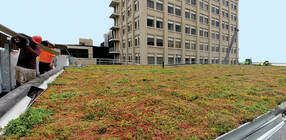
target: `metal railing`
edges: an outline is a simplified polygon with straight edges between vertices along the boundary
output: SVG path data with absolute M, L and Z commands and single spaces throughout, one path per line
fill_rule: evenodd
M 151 62 L 146 61 L 134 60 L 135 59 L 131 60 L 128 60 L 114 59 L 99 58 L 95 58 L 96 64 L 99 65 L 140 65 L 144 64 L 147 65 L 155 65 L 159 66 L 163 65 L 163 61 L 157 61 L 155 64 L 155 61 L 150 63 Z M 175 61 L 172 63 L 164 63 L 165 66 L 169 66 L 186 65 L 193 65 L 197 64 L 197 63 L 193 61 L 193 62 L 191 61 L 183 63 L 181 62 L 183 61 L 178 62 L 180 61 Z

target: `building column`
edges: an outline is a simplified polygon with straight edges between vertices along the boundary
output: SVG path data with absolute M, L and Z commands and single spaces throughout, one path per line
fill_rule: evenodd
M 209 14 L 208 18 L 209 22 L 209 30 L 208 28 L 209 32 L 208 30 L 209 34 L 208 40 L 209 48 L 208 55 L 209 59 L 208 57 L 208 63 L 211 64 L 212 60 L 212 46 L 211 31 L 211 23 L 212 11 L 211 13 L 212 1 L 214 0 L 210 0 L 208 1 L 209 3 Z
M 198 0 L 196 6 L 197 6 L 196 15 L 196 35 L 197 33 L 196 42 L 197 40 L 196 45 L 196 63 L 199 64 L 200 64 L 200 47 L 199 49 L 200 39 L 199 35 L 200 27 L 200 21 L 199 23 L 200 15 L 200 4 Z
M 163 6 L 164 6 L 163 8 L 165 12 L 164 11 L 163 20 L 164 35 L 163 39 L 164 37 L 163 41 L 164 39 L 164 49 L 163 56 L 163 60 L 165 64 L 168 64 L 168 48 L 169 50 L 168 45 L 168 10 L 167 12 L 168 8 L 168 1 L 164 0 L 163 3 L 164 1 Z
M 181 1 L 181 8 L 182 12 L 181 10 L 182 14 L 181 12 L 182 18 L 181 17 L 182 30 L 181 28 L 182 34 L 181 33 L 182 38 L 181 36 L 182 40 L 182 45 L 181 43 L 182 47 L 181 60 L 181 64 L 186 64 L 185 60 L 185 56 L 186 52 L 184 51 L 186 51 L 185 46 L 186 39 L 184 38 L 186 37 L 185 28 L 186 24 L 185 26 L 185 19 L 186 21 L 185 16 L 185 1 Z
M 147 52 L 148 54 L 147 49 L 148 51 L 147 46 L 148 48 L 147 41 L 147 1 L 145 0 L 140 0 L 138 1 L 140 6 L 139 7 L 140 16 L 139 20 L 140 24 L 140 54 L 140 64 L 145 65 L 147 65 Z

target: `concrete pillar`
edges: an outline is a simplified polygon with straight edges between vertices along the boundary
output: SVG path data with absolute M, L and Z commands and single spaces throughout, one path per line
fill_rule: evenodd
M 163 8 L 166 12 L 164 12 L 163 18 L 163 22 L 164 26 L 163 24 L 164 32 L 164 49 L 163 56 L 163 60 L 165 64 L 168 64 L 168 54 L 169 56 L 168 51 L 168 10 L 167 12 L 168 7 L 168 1 L 165 0 L 163 4 L 164 7 Z
M 211 34 L 211 26 L 212 12 L 211 13 L 212 1 L 214 0 L 210 0 L 208 1 L 209 3 L 209 12 L 208 10 L 209 14 L 207 15 L 209 15 L 208 19 L 209 21 L 209 25 L 208 23 L 209 27 L 208 30 L 209 34 L 208 41 L 209 46 L 208 57 L 209 57 L 208 60 L 208 64 L 211 64 L 212 56 L 212 46 L 211 41 L 212 43 Z
M 145 0 L 140 1 L 142 0 L 139 1 L 140 9 L 139 7 L 140 16 L 139 20 L 140 24 L 140 58 L 141 56 L 140 62 L 141 60 L 140 64 L 145 65 L 147 65 L 147 52 L 148 54 L 147 49 L 148 45 L 147 44 L 147 1 Z
M 182 19 L 181 17 L 182 29 L 181 28 L 182 35 L 181 33 L 182 38 L 181 36 L 182 40 L 181 38 L 182 44 L 182 49 L 181 58 L 181 62 L 179 63 L 184 64 L 185 64 L 185 52 L 186 54 L 185 50 L 186 51 L 185 47 L 185 43 L 186 39 L 185 40 L 186 35 L 185 30 L 185 19 L 186 21 L 185 16 L 185 1 L 181 1 L 181 8 L 182 6 L 181 11 Z
M 222 52 L 223 48 L 222 49 L 223 45 L 222 46 L 223 43 L 222 38 L 221 34 L 222 36 L 222 27 L 221 29 L 222 21 L 222 14 L 221 16 L 222 9 L 222 5 L 220 1 L 219 4 L 219 9 L 220 13 L 219 20 L 219 48 L 220 46 L 219 54 L 219 64 L 222 64 L 223 59 L 222 61 L 223 54 L 226 52 Z
M 200 17 L 199 19 L 200 15 L 200 4 L 198 0 L 196 6 L 197 6 L 196 15 L 196 33 L 197 35 L 196 42 L 197 40 L 196 45 L 196 63 L 199 64 L 200 64 L 200 50 L 199 46 L 200 42 L 199 32 L 200 30 L 199 31 L 200 27 L 200 21 L 199 23 Z
M 2 73 L 2 80 L 3 78 L 2 85 L 2 90 L 3 92 L 7 92 L 11 91 L 12 87 L 11 89 L 11 76 L 10 59 L 10 52 L 9 45 L 7 44 L 4 45 L 5 49 L 3 55 L 3 57 L 1 57 L 1 61 Z

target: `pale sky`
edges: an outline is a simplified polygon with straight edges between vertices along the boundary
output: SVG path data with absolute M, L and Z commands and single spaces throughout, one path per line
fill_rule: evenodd
M 113 9 L 109 7 L 110 0 L 0 0 L 1 8 L 0 23 L 18 32 L 26 33 L 31 36 L 36 35 L 41 35 L 45 40 L 49 40 L 54 43 L 71 44 L 77 44 L 79 37 L 94 39 L 94 45 L 98 45 L 104 40 L 103 37 L 104 33 L 108 32 L 113 22 L 109 17 L 113 10 Z M 272 62 L 286 62 L 286 51 L 285 38 L 286 28 L 286 0 L 240 0 L 240 8 L 239 23 L 240 32 L 239 36 L 240 58 L 241 61 L 247 58 L 251 58 L 255 61 L 260 61 L 269 60 Z

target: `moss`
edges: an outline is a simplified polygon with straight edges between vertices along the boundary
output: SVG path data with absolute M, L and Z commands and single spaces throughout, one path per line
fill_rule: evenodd
M 49 110 L 44 110 L 36 108 L 29 108 L 26 113 L 25 113 L 15 120 L 12 120 L 5 128 L 5 135 L 8 136 L 12 136 L 21 137 L 29 135 L 32 131 L 31 129 L 37 125 L 38 125 L 44 122 L 46 117 L 53 115 L 53 111 Z

